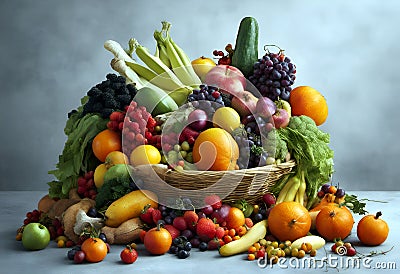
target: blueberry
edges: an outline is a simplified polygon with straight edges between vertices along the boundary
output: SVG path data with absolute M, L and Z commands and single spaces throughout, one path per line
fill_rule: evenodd
M 89 209 L 87 213 L 88 216 L 93 218 L 97 216 L 97 212 L 96 208 L 93 207 Z
M 164 220 L 166 224 L 172 224 L 173 220 L 174 219 L 170 216 L 165 216 Z
M 190 242 L 186 242 L 184 245 L 184 250 L 189 251 L 192 249 L 192 244 Z
M 183 259 L 185 259 L 190 256 L 190 252 L 185 250 L 182 250 L 178 251 L 178 255 L 177 253 L 178 258 Z
M 261 221 L 263 219 L 263 215 L 260 213 L 258 213 L 254 215 L 254 220 L 257 222 Z
M 202 251 L 206 251 L 208 248 L 208 244 L 205 242 L 201 242 L 199 245 L 199 250 Z
M 69 260 L 74 260 L 74 257 L 77 250 L 73 249 L 72 249 L 67 252 L 67 256 Z
M 100 233 L 99 236 L 99 237 L 102 241 L 106 243 L 107 241 L 106 235 L 104 233 Z
M 174 245 L 172 245 L 169 250 L 169 253 L 173 254 L 177 254 L 178 252 L 178 247 Z

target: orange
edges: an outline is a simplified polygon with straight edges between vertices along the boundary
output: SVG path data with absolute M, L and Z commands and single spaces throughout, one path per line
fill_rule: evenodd
M 199 170 L 211 170 L 215 171 L 234 170 L 239 156 L 239 149 L 237 143 L 233 138 L 226 130 L 219 128 L 209 128 L 199 134 L 194 144 L 192 153 L 195 164 Z
M 122 147 L 122 141 L 121 136 L 118 132 L 110 130 L 111 129 L 107 129 L 103 131 L 102 131 L 95 136 L 92 143 L 92 149 L 94 154 L 101 162 L 105 162 L 105 160 L 108 154 L 113 151 L 121 151 Z
M 236 229 L 244 225 L 245 223 L 245 217 L 243 211 L 238 208 L 234 207 L 231 207 L 228 214 L 226 218 L 226 225 L 228 229 Z
M 316 227 L 317 231 L 324 239 L 328 241 L 332 241 L 336 238 L 345 239 L 351 232 L 353 227 L 354 221 L 351 211 L 346 207 L 335 204 L 331 205 L 328 205 L 321 209 L 316 218 Z
M 107 245 L 99 238 L 88 238 L 83 242 L 81 246 L 81 250 L 85 253 L 85 258 L 88 262 L 92 262 L 93 263 L 102 261 L 106 256 L 108 251 Z
M 383 243 L 387 239 L 389 232 L 389 227 L 387 223 L 379 217 L 383 214 L 381 212 L 377 212 L 376 215 L 372 215 L 372 214 L 364 216 L 359 222 L 357 226 L 357 235 L 359 239 L 363 244 L 373 246 L 379 245 Z M 370 236 L 373 235 L 373 237 Z
M 289 100 L 292 110 L 292 115 L 297 116 L 305 115 L 313 119 L 318 126 L 324 123 L 327 118 L 328 114 L 328 106 L 326 101 L 323 95 L 319 92 L 311 87 L 307 86 L 300 86 L 295 88 L 291 91 Z
M 311 218 L 307 209 L 301 204 L 297 202 L 291 201 L 287 201 L 275 205 L 270 212 L 268 219 L 268 228 L 272 235 L 276 237 L 279 241 L 287 241 L 285 240 L 293 241 L 301 237 L 306 236 L 309 231 L 311 227 Z
M 158 149 L 155 147 L 151 145 L 140 145 L 133 150 L 130 156 L 130 163 L 134 166 L 150 164 L 156 164 L 160 163 L 161 159 L 161 155 Z

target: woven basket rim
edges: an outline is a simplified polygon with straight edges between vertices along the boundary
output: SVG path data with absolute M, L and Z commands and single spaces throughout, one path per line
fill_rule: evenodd
M 258 173 L 273 172 L 278 171 L 284 169 L 291 168 L 295 166 L 295 161 L 293 160 L 289 160 L 289 161 L 277 164 L 273 164 L 259 167 L 256 167 L 248 169 L 230 170 L 224 171 L 209 171 L 189 170 L 177 171 L 172 169 L 168 169 L 165 173 L 165 175 L 172 176 L 170 175 L 176 174 L 187 175 L 191 176 L 202 175 L 206 176 L 208 175 L 213 176 L 213 175 L 236 174 L 249 174 L 254 175 Z

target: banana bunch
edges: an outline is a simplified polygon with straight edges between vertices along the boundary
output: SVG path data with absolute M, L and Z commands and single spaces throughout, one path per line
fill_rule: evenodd
M 280 192 L 279 193 L 276 203 L 280 203 L 286 201 L 295 201 L 305 206 L 306 206 L 307 202 L 306 191 L 306 183 L 305 179 L 304 172 L 300 172 L 300 173 L 293 176 L 288 175 L 285 179 L 287 180 L 284 186 Z
M 146 96 L 143 96 L 153 108 L 157 113 L 176 110 L 180 106 L 187 102 L 188 95 L 192 92 L 193 88 L 201 84 L 200 79 L 195 72 L 192 66 L 191 61 L 185 52 L 171 39 L 169 31 L 172 24 L 166 22 L 162 22 L 162 31 L 154 31 L 154 37 L 157 43 L 155 54 L 151 54 L 149 50 L 133 38 L 129 40 L 129 49 L 124 50 L 120 44 L 110 39 L 104 43 L 104 48 L 113 53 L 114 57 L 111 62 L 111 67 L 122 75 L 126 77 L 129 82 L 135 83 L 139 90 L 146 87 Z M 144 65 L 137 62 L 133 56 L 134 54 L 142 61 Z M 157 107 L 159 103 L 161 106 Z

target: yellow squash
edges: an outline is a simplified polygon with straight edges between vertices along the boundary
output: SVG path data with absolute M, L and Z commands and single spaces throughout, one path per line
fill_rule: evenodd
M 255 243 L 261 239 L 265 237 L 267 230 L 267 220 L 262 220 L 254 225 L 248 232 L 239 239 L 228 243 L 222 246 L 219 250 L 220 256 L 229 256 L 245 252 Z
M 127 194 L 113 202 L 107 209 L 105 213 L 105 219 L 106 217 L 105 225 L 111 227 L 117 227 L 124 222 L 132 218 L 139 217 L 144 207 L 149 204 L 152 208 L 157 208 L 158 204 L 158 198 L 156 194 L 148 190 L 136 190 Z

